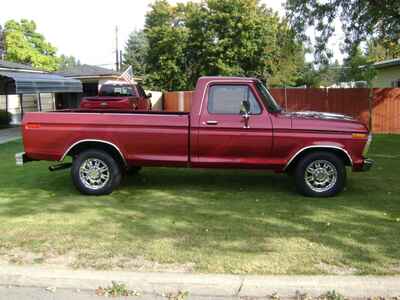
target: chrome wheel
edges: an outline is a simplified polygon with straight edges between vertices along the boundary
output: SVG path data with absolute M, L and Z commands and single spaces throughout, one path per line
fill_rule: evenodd
M 98 190 L 104 187 L 110 180 L 110 170 L 106 163 L 102 160 L 97 158 L 87 158 L 81 165 L 79 169 L 79 176 L 82 183 L 88 188 L 92 190 Z
M 326 160 L 317 160 L 310 163 L 306 168 L 304 177 L 306 183 L 309 188 L 315 192 L 322 193 L 327 191 L 331 189 L 336 183 L 338 179 L 338 172 L 336 167 L 330 162 Z

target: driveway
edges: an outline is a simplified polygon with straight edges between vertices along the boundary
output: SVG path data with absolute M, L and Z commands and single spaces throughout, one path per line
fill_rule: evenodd
M 13 127 L 15 128 L 1 129 L 0 130 L 0 144 L 3 144 L 11 141 L 16 140 L 21 138 L 21 128 L 19 127 Z

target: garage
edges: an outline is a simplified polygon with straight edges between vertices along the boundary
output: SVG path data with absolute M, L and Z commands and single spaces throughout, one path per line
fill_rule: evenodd
M 55 100 L 57 95 L 67 94 L 82 93 L 82 86 L 81 81 L 64 77 L 59 75 L 51 74 L 41 71 L 36 70 L 28 66 L 4 61 L 0 61 L 0 110 L 4 110 L 10 112 L 12 116 L 12 124 L 18 124 L 21 122 L 24 112 L 45 111 L 55 110 Z

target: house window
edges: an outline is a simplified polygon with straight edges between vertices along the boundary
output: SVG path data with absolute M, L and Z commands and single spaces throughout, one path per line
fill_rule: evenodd
M 399 88 L 400 86 L 400 79 L 397 80 L 393 81 L 392 82 L 392 87 L 395 88 Z

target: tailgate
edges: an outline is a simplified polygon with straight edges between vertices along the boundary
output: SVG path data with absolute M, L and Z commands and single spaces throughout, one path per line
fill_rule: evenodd
M 88 109 L 132 109 L 136 109 L 138 100 L 137 98 L 129 97 L 94 97 L 92 98 L 86 98 L 82 99 L 80 106 L 81 108 Z

